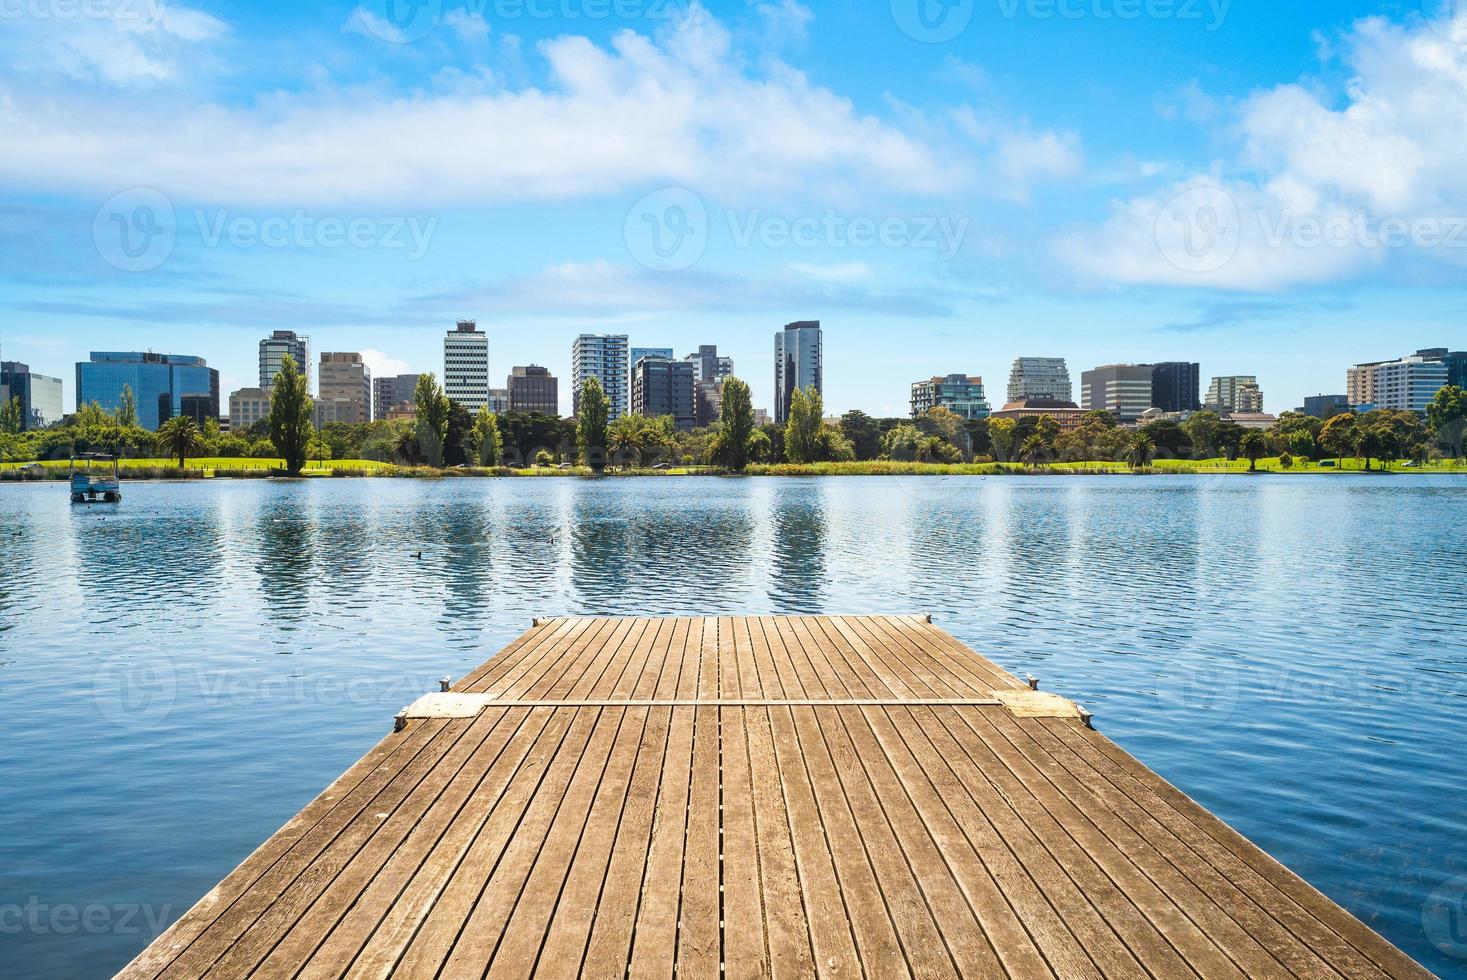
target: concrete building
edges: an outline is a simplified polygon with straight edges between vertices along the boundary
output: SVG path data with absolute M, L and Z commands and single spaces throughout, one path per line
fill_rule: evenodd
M 475 320 L 464 320 L 457 323 L 455 329 L 447 334 L 444 341 L 444 391 L 448 398 L 473 414 L 487 405 L 489 384 L 487 335 L 478 329 Z
M 269 419 L 271 395 L 270 390 L 256 387 L 238 389 L 228 395 L 228 410 L 229 432 L 242 433 L 259 422 Z
M 219 419 L 220 395 L 218 371 L 208 367 L 205 359 L 192 356 L 143 352 L 91 352 L 90 361 L 76 364 L 76 391 L 79 406 L 96 402 L 106 411 L 114 413 L 121 404 L 123 388 L 131 387 L 136 404 L 139 426 L 155 431 L 162 422 L 184 413 L 184 396 L 198 396 L 206 402 L 192 401 L 189 415 Z
M 25 431 L 42 429 L 61 421 L 63 414 L 63 383 L 61 379 L 32 372 L 28 364 L 13 361 L 0 363 L 0 404 L 8 404 L 14 399 L 20 399 L 21 425 Z
M 507 379 L 509 410 L 518 413 L 538 413 L 559 417 L 558 391 L 558 381 L 545 367 L 534 365 L 514 367 Z
M 754 419 L 756 427 L 771 424 L 772 420 L 769 411 L 761 408 L 756 408 L 754 411 Z
M 1321 395 L 1309 396 L 1304 399 L 1304 406 L 1298 409 L 1299 413 L 1326 420 L 1334 415 L 1350 411 L 1349 401 L 1346 395 Z
M 1070 375 L 1064 358 L 1037 357 L 1021 357 L 1013 361 L 1008 385 L 1007 400 L 1010 404 L 1031 399 L 1071 402 L 1073 398 L 1073 389 Z
M 692 362 L 648 357 L 640 360 L 634 367 L 630 410 L 635 414 L 651 417 L 671 416 L 678 431 L 691 431 L 695 424 L 695 368 Z
M 628 413 L 630 401 L 630 367 L 628 335 L 598 335 L 582 334 L 573 342 L 572 355 L 573 413 L 579 417 L 580 396 L 585 380 L 593 377 L 598 380 L 610 404 L 608 419 L 613 420 Z
M 354 424 L 360 421 L 360 400 L 353 398 L 337 398 L 325 399 L 317 397 L 313 402 L 313 422 L 318 429 L 334 423 Z
M 1067 431 L 1077 429 L 1081 426 L 1085 411 L 1072 402 L 1053 399 L 1025 399 L 1007 404 L 1001 409 L 993 412 L 991 417 L 1018 420 L 1027 417 L 1049 416 L 1057 422 L 1062 430 Z
M 1167 413 L 1197 411 L 1201 409 L 1200 392 L 1200 364 L 1193 362 L 1161 362 L 1151 366 L 1152 376 L 1151 407 L 1156 407 Z
M 917 418 L 933 408 L 943 406 L 966 419 L 980 419 L 990 417 L 991 406 L 985 397 L 983 378 L 959 373 L 917 382 L 911 385 L 910 409 L 912 418 Z
M 320 356 L 318 401 L 326 402 L 347 401 L 357 406 L 355 412 L 346 412 L 352 418 L 342 418 L 343 410 L 333 413 L 333 420 L 365 423 L 372 420 L 373 387 L 370 371 L 358 352 L 323 352 Z
M 1376 362 L 1356 365 L 1347 371 L 1348 399 L 1352 407 L 1366 406 L 1423 413 L 1438 391 L 1448 383 L 1451 371 L 1446 360 L 1430 360 L 1418 354 L 1394 361 Z
M 373 379 L 373 421 L 386 420 L 392 407 L 401 403 L 414 401 L 416 388 L 420 374 L 403 374 L 401 375 L 385 375 Z
M 731 357 L 720 356 L 716 345 L 700 345 L 696 353 L 687 355 L 685 359 L 694 363 L 696 371 L 695 376 L 696 380 L 702 382 L 720 382 L 734 374 L 734 363 Z
M 499 415 L 511 411 L 511 400 L 510 389 L 507 387 L 499 389 L 490 389 L 488 395 L 488 409 L 492 414 Z
M 415 421 L 417 416 L 416 401 L 403 401 L 390 406 L 385 417 L 387 421 Z
M 1085 411 L 1108 411 L 1119 421 L 1128 423 L 1137 421 L 1153 404 L 1153 365 L 1105 365 L 1082 373 L 1082 403 Z
M 787 421 L 791 399 L 796 388 L 805 389 L 812 387 L 823 395 L 823 332 L 819 321 L 797 321 L 787 325 L 775 335 L 775 423 L 782 424 Z
M 1261 413 L 1263 409 L 1263 396 L 1255 376 L 1219 376 L 1212 379 L 1205 402 L 1205 408 L 1220 414 L 1241 413 Z
M 284 356 L 289 355 L 295 362 L 297 370 L 307 377 L 307 391 L 310 392 L 310 371 L 311 365 L 309 339 L 292 331 L 273 331 L 271 336 L 259 341 L 259 387 L 267 391 L 272 387 L 275 376 L 279 373 Z
M 697 428 L 705 428 L 720 420 L 723 395 L 723 380 L 696 380 L 694 392 L 694 423 Z

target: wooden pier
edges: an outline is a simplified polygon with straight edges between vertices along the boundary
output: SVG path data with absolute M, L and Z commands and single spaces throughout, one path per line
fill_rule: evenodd
M 1016 679 L 920 617 L 546 619 L 444 694 L 430 694 L 404 711 L 394 731 L 279 831 L 120 973 L 120 977 L 467 977 L 472 976 L 727 977 L 1426 977 L 1422 967 L 1088 726 L 1080 708 Z

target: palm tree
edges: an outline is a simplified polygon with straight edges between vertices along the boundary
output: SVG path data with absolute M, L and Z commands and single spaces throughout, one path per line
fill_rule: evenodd
M 624 469 L 633 462 L 640 462 L 640 456 L 643 445 L 643 421 L 639 416 L 623 415 L 612 421 L 607 430 L 607 447 L 613 459 L 618 459 Z
M 1155 457 L 1157 446 L 1153 438 L 1145 432 L 1137 432 L 1130 439 L 1126 445 L 1124 459 L 1133 469 L 1138 470 L 1147 467 Z
M 1042 436 L 1036 434 L 1027 438 L 1021 448 L 1021 461 L 1027 465 L 1033 467 L 1041 466 L 1048 461 L 1050 454 L 1050 448 Z
M 159 445 L 166 448 L 171 456 L 176 456 L 179 460 L 179 468 L 184 469 L 188 455 L 200 447 L 202 441 L 199 429 L 194 419 L 188 416 L 179 416 L 170 419 L 161 425 L 157 434 Z
M 1249 472 L 1257 472 L 1257 460 L 1262 457 L 1268 452 L 1268 440 L 1261 431 L 1253 430 L 1245 434 L 1241 440 L 1239 446 L 1241 453 L 1249 459 L 1250 463 Z

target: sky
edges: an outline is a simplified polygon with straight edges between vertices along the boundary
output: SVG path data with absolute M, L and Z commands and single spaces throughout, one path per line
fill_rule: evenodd
M 1074 378 L 1097 364 L 1197 360 L 1204 376 L 1257 374 L 1270 412 L 1295 408 L 1306 395 L 1342 393 L 1349 364 L 1467 343 L 1467 6 L 1452 0 L 827 0 L 374 0 L 301 3 L 200 0 L 0 0 L 0 350 L 73 388 L 75 363 L 93 350 L 144 350 L 205 356 L 226 391 L 257 383 L 256 342 L 275 328 L 309 334 L 314 351 L 361 350 L 376 374 L 442 369 L 442 337 L 458 318 L 473 318 L 489 333 L 491 378 L 531 362 L 553 369 L 568 414 L 571 340 L 579 333 L 629 333 L 632 345 L 689 351 L 714 342 L 753 386 L 756 407 L 773 408 L 773 332 L 790 320 L 824 323 L 827 413 L 905 414 L 911 381 L 955 372 L 982 375 L 997 406 L 1016 356 L 1066 356 Z

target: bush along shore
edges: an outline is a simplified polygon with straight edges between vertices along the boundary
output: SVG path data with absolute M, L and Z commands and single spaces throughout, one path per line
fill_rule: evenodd
M 1022 474 L 1440 473 L 1467 473 L 1463 459 L 1467 393 L 1451 385 L 1442 389 L 1424 414 L 1379 409 L 1322 419 L 1286 412 L 1268 430 L 1247 429 L 1207 411 L 1128 428 L 1103 411 L 1090 412 L 1068 430 L 1051 417 L 965 419 L 942 406 L 914 419 L 878 419 L 853 410 L 835 420 L 825 418 L 821 394 L 813 389 L 793 392 L 786 424 L 756 426 L 749 386 L 737 377 L 724 381 L 720 417 L 705 428 L 679 432 L 670 417 L 610 416 L 610 403 L 594 378 L 584 382 L 578 419 L 515 412 L 473 415 L 448 399 L 432 373 L 420 376 L 413 419 L 356 424 L 332 423 L 317 431 L 304 378 L 287 357 L 275 382 L 269 417 L 246 431 L 223 433 L 215 420 L 169 419 L 155 433 L 140 429 L 129 392 L 112 411 L 88 404 L 55 427 L 21 433 L 17 404 L 0 413 L 0 480 L 65 479 L 71 456 L 92 451 L 118 456 L 127 479 L 318 477 L 544 477 L 729 475 L 780 476 L 990 476 Z

